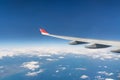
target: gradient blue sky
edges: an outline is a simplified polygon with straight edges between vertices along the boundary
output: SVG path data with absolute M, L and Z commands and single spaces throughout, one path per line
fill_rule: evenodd
M 55 34 L 70 36 L 79 37 L 92 38 L 99 39 L 116 40 L 120 40 L 120 36 L 119 38 L 120 32 L 120 1 L 118 0 L 0 0 L 0 44 L 3 46 L 7 44 L 12 46 L 14 44 L 18 45 L 22 45 L 29 44 L 29 45 L 34 44 L 55 43 L 62 42 L 63 40 L 56 39 L 48 37 L 42 36 L 39 32 L 39 28 L 41 27 L 45 28 L 49 32 Z

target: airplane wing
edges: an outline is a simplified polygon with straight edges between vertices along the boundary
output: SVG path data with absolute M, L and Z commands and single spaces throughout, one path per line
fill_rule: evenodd
M 53 37 L 63 39 L 72 41 L 68 44 L 74 45 L 81 44 L 89 44 L 89 43 L 93 45 L 89 45 L 85 47 L 87 48 L 94 49 L 103 48 L 112 47 L 110 46 L 120 47 L 120 41 L 116 41 L 104 40 L 93 39 L 81 38 L 74 37 L 64 36 L 56 35 L 48 33 L 45 29 L 40 29 L 41 34 L 44 35 Z M 118 50 L 117 51 L 118 53 Z M 119 51 L 120 53 L 120 50 Z

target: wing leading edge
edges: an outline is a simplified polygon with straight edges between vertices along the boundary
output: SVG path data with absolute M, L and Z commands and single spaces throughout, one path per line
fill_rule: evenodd
M 116 41 L 104 40 L 93 39 L 81 38 L 74 37 L 64 36 L 56 35 L 48 33 L 45 29 L 40 29 L 41 34 L 44 35 L 53 37 L 67 40 L 74 41 L 78 41 L 83 42 L 96 44 L 103 45 L 108 45 L 113 46 L 120 47 L 120 41 Z M 95 46 L 96 46 L 96 45 L 95 44 Z

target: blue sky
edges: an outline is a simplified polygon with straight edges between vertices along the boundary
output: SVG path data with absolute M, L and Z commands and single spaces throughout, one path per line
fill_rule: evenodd
M 9 45 L 17 44 L 15 45 L 36 44 L 52 43 L 56 44 L 63 41 L 63 40 L 56 39 L 48 37 L 42 36 L 39 32 L 39 28 L 41 27 L 47 29 L 48 32 L 55 34 L 70 36 L 79 37 L 92 38 L 99 39 L 116 40 L 120 40 L 119 33 L 120 35 L 120 1 L 118 0 L 1 0 L 0 3 L 0 44 L 4 45 L 8 44 Z

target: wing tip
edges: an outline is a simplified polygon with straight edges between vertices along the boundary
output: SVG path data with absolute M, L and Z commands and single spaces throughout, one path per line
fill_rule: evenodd
M 42 35 L 49 35 L 49 34 L 45 29 L 41 28 L 40 27 L 40 31 Z

